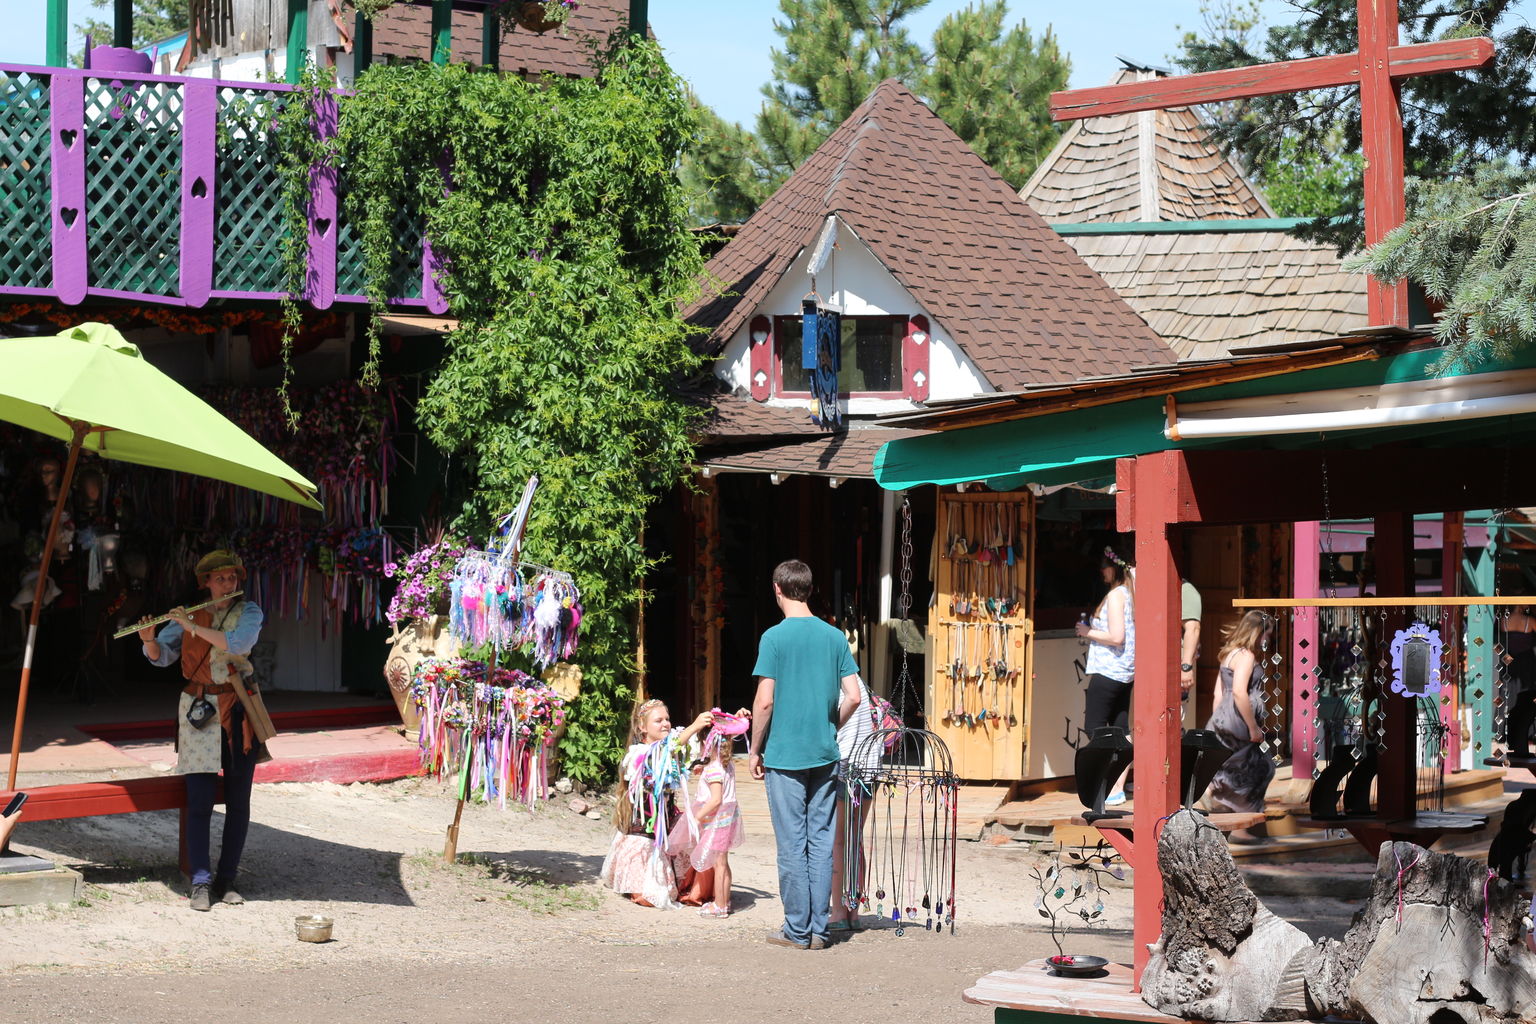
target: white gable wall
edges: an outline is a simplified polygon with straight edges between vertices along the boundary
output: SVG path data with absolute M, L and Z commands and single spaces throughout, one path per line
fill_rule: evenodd
M 814 283 L 824 303 L 848 315 L 927 315 L 930 325 L 929 401 L 965 398 L 996 390 L 932 315 L 922 308 L 846 224 L 839 222 L 836 248 Z M 811 255 L 809 247 L 800 253 L 753 316 L 799 316 L 801 299 L 811 290 L 812 280 L 805 272 Z M 749 321 L 732 337 L 714 366 L 715 375 L 735 388 L 750 392 Z M 920 404 L 904 399 L 853 398 L 843 400 L 845 415 L 877 415 L 920 408 Z M 802 398 L 782 398 L 775 395 L 769 398 L 767 405 L 808 408 L 812 402 Z

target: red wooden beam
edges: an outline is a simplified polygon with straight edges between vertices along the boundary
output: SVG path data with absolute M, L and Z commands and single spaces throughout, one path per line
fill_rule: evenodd
M 186 804 L 186 784 L 183 775 L 164 776 L 105 782 L 46 786 L 29 789 L 29 800 L 23 813 L 26 821 L 54 820 L 146 811 L 183 809 Z M 215 802 L 223 802 L 221 778 Z M 8 801 L 10 792 L 0 792 L 0 802 Z
M 1149 110 L 1184 107 L 1281 93 L 1360 84 L 1360 54 L 1351 53 L 1105 86 L 1052 93 L 1050 104 L 1052 120 L 1061 121 Z M 1489 38 L 1479 37 L 1389 47 L 1387 61 L 1388 75 L 1393 79 L 1484 67 L 1494 59 L 1494 46 Z
M 1378 448 L 1369 450 L 1303 451 L 1183 451 L 1176 474 L 1169 482 L 1173 522 L 1215 525 L 1371 517 L 1385 509 L 1422 513 L 1536 505 L 1536 486 L 1517 467 L 1536 465 L 1536 449 Z M 1148 497 L 1136 489 L 1125 467 L 1135 460 L 1121 460 L 1117 472 L 1117 513 L 1123 530 L 1139 519 L 1139 503 Z
M 1365 242 L 1368 246 L 1378 243 L 1406 220 L 1404 181 L 1405 165 L 1403 131 L 1399 99 L 1400 85 L 1389 72 L 1391 52 L 1397 47 L 1399 31 L 1397 1 L 1388 4 L 1361 1 L 1357 21 L 1361 70 L 1360 90 L 1364 189 Z M 1368 324 L 1409 326 L 1408 291 L 1406 278 L 1388 286 L 1372 277 L 1368 284 Z M 1488 59 L 1492 59 L 1492 46 L 1489 42 Z

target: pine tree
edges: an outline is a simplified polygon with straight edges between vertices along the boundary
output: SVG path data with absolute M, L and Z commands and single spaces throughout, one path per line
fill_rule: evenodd
M 189 5 L 187 0 L 133 0 L 133 47 L 141 48 L 163 40 L 186 29 L 189 24 Z M 88 35 L 95 45 L 110 45 L 113 37 L 112 25 L 90 17 L 84 24 L 74 26 L 75 38 L 82 41 Z M 91 0 L 91 8 L 101 10 L 109 7 L 111 0 Z M 73 56 L 77 65 L 84 49 Z
M 931 0 L 780 0 L 781 17 L 773 24 L 783 44 L 772 51 L 773 81 L 763 89 L 765 100 L 753 133 L 701 111 L 701 130 L 683 164 L 683 178 L 695 188 L 694 217 L 700 223 L 747 218 L 886 78 L 894 78 L 912 89 L 1012 185 L 1019 188 L 1060 135 L 1048 117 L 1048 93 L 1066 86 L 1069 66 L 1049 30 L 1037 39 L 1023 22 L 1006 29 L 1006 0 L 982 0 L 946 17 L 936 31 L 930 52 L 912 39 L 903 21 Z M 714 194 L 702 191 L 713 183 Z
M 1049 94 L 1067 87 L 1069 66 L 1049 28 L 1036 42 L 1025 22 L 1005 31 L 1004 22 L 1007 12 L 1005 0 L 983 0 L 945 18 L 934 34 L 932 68 L 920 86 L 935 112 L 985 161 L 1015 188 L 1021 187 L 1061 135 L 1049 116 Z
M 1429 180 L 1471 175 L 1480 165 L 1509 156 L 1523 160 L 1536 157 L 1536 95 L 1532 91 L 1530 59 L 1536 51 L 1536 32 L 1512 11 L 1517 0 L 1398 0 L 1403 43 L 1488 33 L 1496 39 L 1498 58 L 1492 68 L 1476 73 L 1411 77 L 1401 83 L 1407 169 L 1410 174 Z M 1260 169 L 1285 163 L 1314 161 L 1322 167 L 1341 155 L 1361 152 L 1359 88 L 1345 87 L 1262 97 L 1246 102 L 1240 116 L 1217 116 L 1213 135 L 1249 168 Z M 1186 39 L 1178 64 L 1193 72 L 1349 52 L 1357 48 L 1357 0 L 1315 0 L 1301 8 L 1297 23 L 1269 27 L 1260 43 L 1231 33 L 1211 39 Z M 1338 188 L 1333 210 L 1317 211 L 1336 218 L 1316 225 L 1306 233 L 1350 250 L 1363 238 L 1362 181 L 1353 175 Z

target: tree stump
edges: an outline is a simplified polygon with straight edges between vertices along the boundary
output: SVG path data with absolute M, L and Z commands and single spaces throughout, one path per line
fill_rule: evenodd
M 1150 1005 L 1174 1016 L 1207 1021 L 1251 1021 L 1301 1019 L 1305 1016 L 1299 970 L 1293 974 L 1291 963 L 1313 947 L 1308 935 L 1272 914 L 1244 884 L 1230 855 L 1224 835 L 1197 813 L 1184 809 L 1168 820 L 1159 838 L 1158 861 L 1164 884 L 1163 930 L 1142 978 L 1143 999 Z
M 1159 837 L 1158 860 L 1165 887 L 1163 931 L 1142 979 L 1144 1001 L 1161 1011 L 1188 1019 L 1215 1021 L 1277 1021 L 1337 1016 L 1381 1024 L 1519 1024 L 1536 1021 L 1536 956 L 1520 941 L 1521 906 L 1515 889 L 1477 862 L 1404 843 L 1383 845 L 1370 895 L 1343 940 L 1310 941 L 1304 933 L 1273 916 L 1243 883 L 1220 832 L 1193 811 L 1173 815 Z

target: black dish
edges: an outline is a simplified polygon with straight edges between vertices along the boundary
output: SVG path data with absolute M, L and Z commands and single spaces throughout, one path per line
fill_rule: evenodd
M 1080 977 L 1096 975 L 1102 973 L 1110 961 L 1101 956 L 1069 955 L 1048 957 L 1046 961 L 1049 967 L 1058 974 L 1063 976 Z

